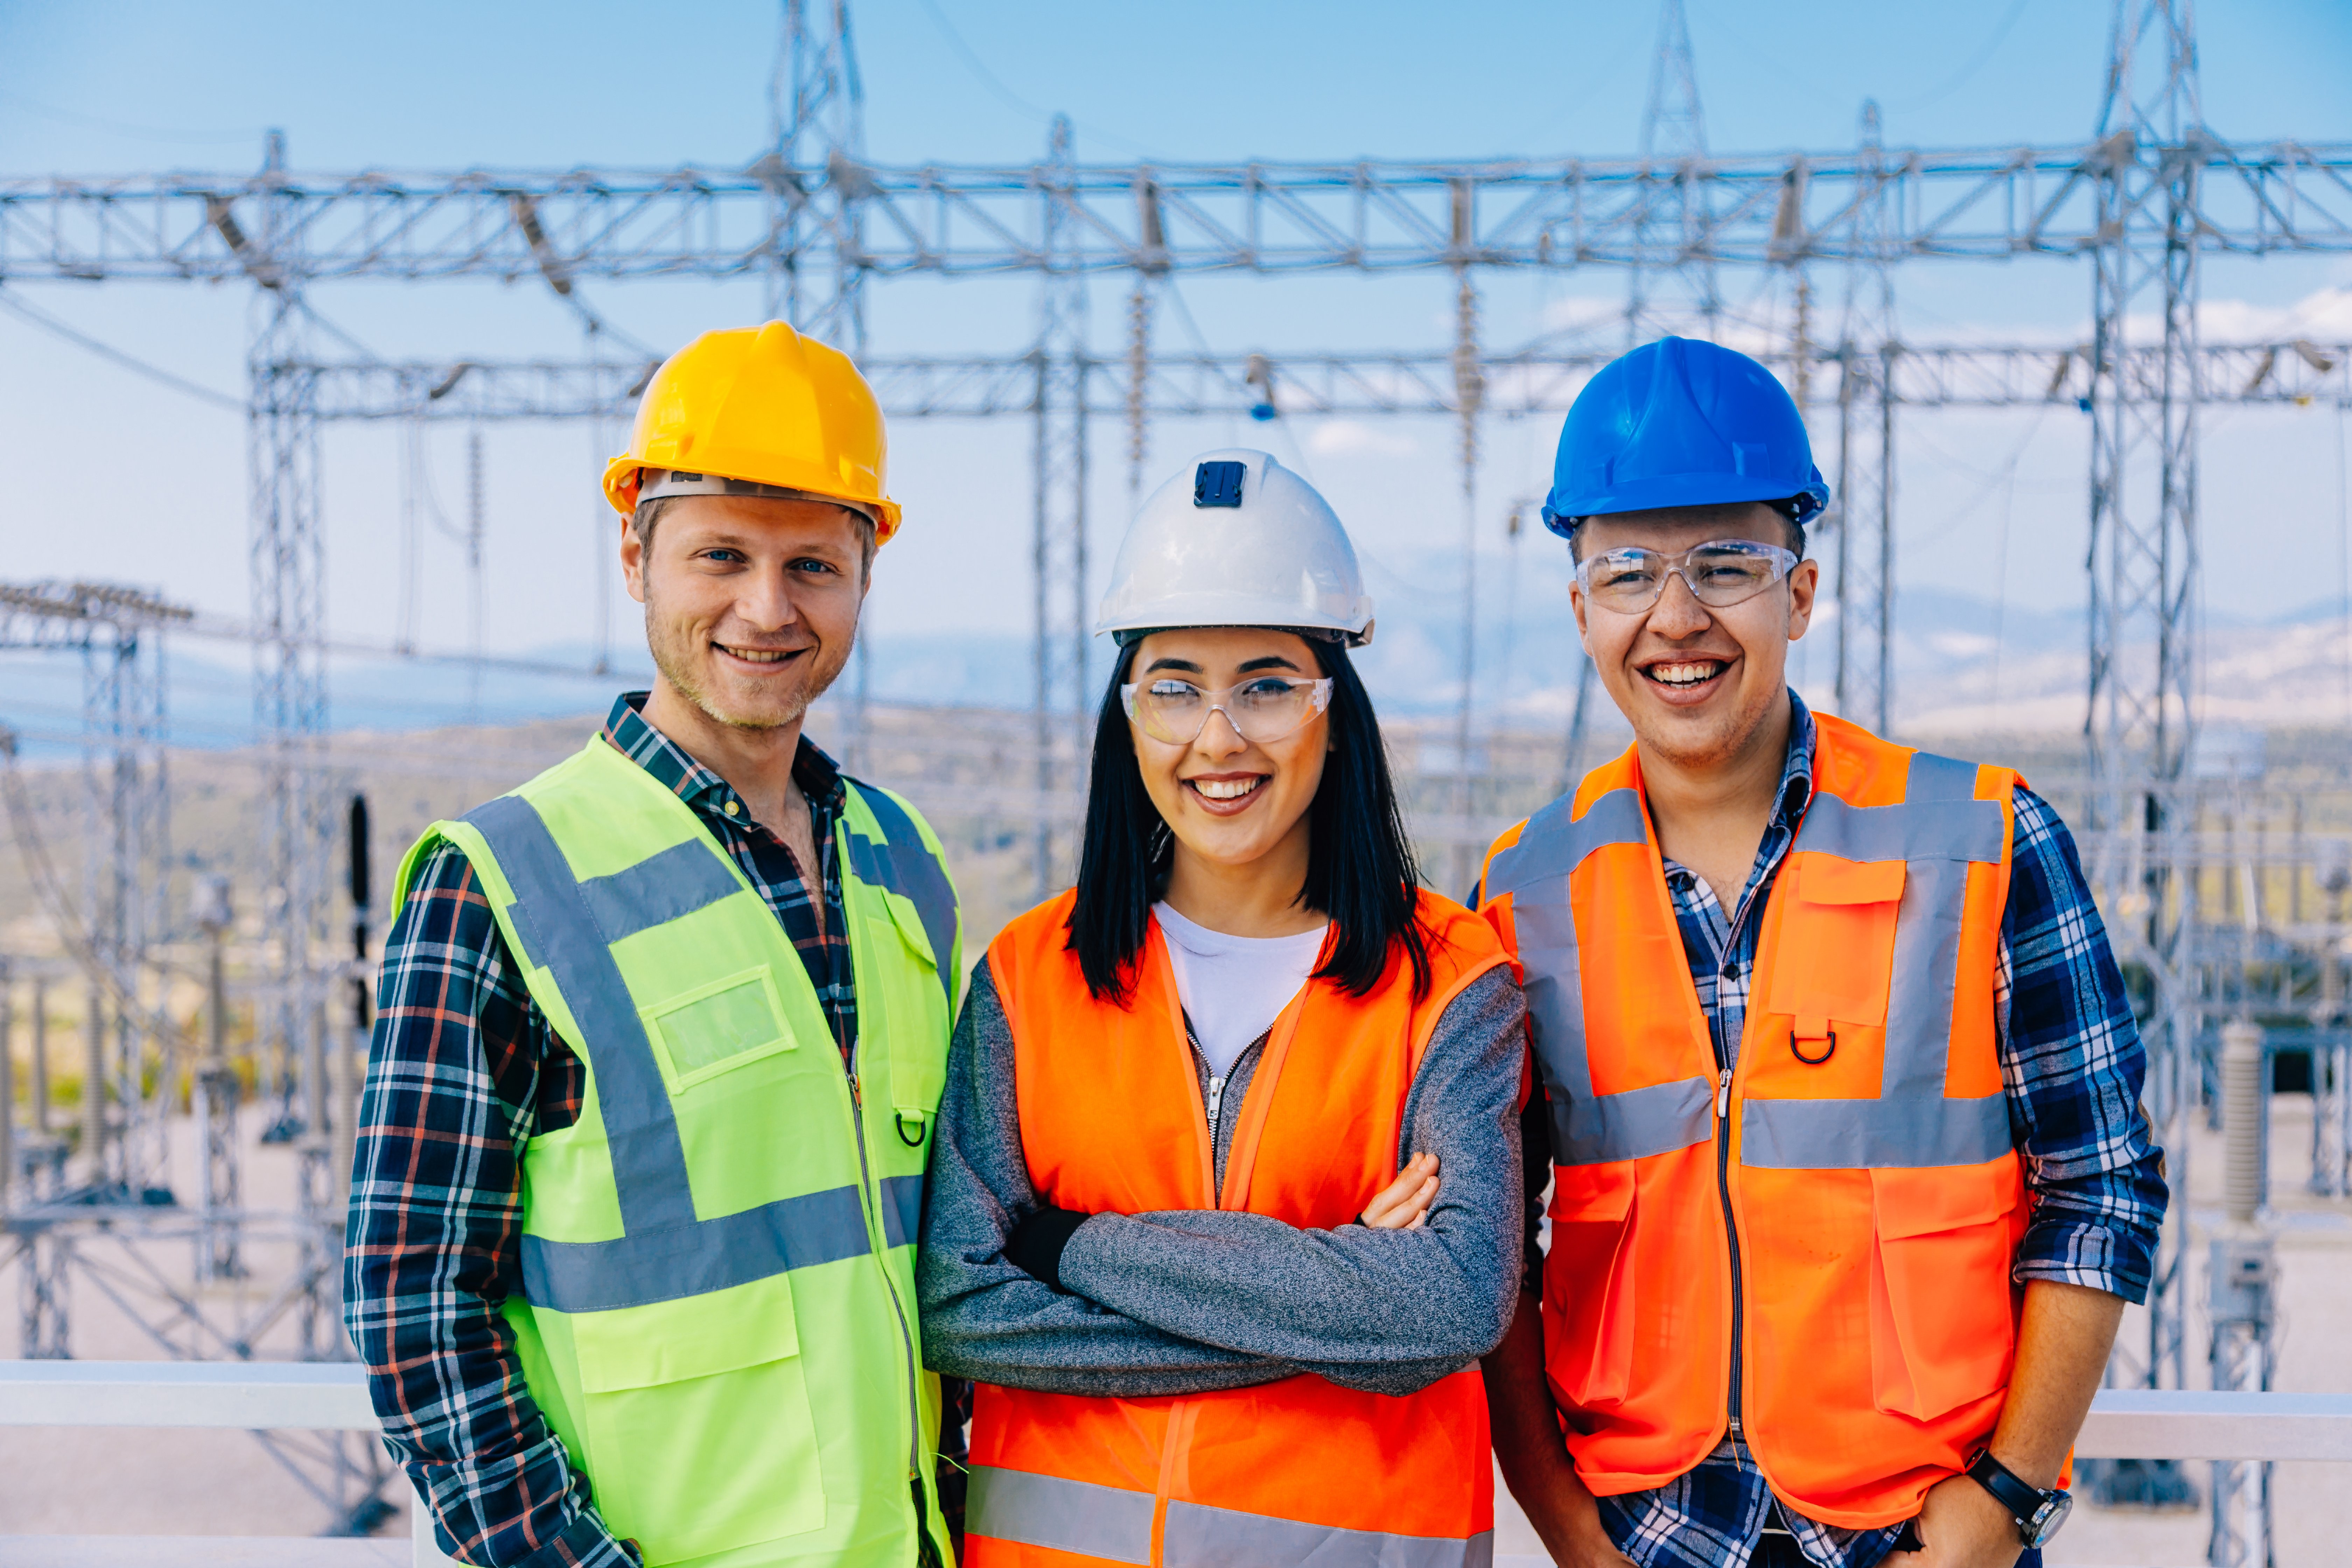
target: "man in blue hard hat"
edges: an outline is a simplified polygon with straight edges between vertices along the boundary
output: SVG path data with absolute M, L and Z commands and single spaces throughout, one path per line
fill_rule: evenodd
M 1664 338 L 1602 369 L 1568 415 L 1545 518 L 1577 563 L 1570 601 L 1586 653 L 1635 734 L 1633 747 L 1496 842 L 1475 896 L 1520 965 L 1541 1083 L 1525 1124 L 1531 1194 L 1550 1182 L 1549 1253 L 1530 1272 L 1510 1335 L 1486 1363 L 1495 1442 L 1506 1480 L 1560 1564 L 1996 1568 L 2032 1562 L 2068 1513 L 2063 1470 L 2126 1302 L 2144 1299 L 2167 1191 L 2139 1100 L 2145 1060 L 2126 992 L 2064 825 L 2011 770 L 1930 755 L 1808 708 L 1787 686 L 1787 650 L 1813 617 L 1818 574 L 1804 537 L 1829 500 L 1795 405 L 1762 364 L 1714 344 Z

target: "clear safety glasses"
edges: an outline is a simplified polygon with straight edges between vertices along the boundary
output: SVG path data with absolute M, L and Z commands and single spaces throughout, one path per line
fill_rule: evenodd
M 1699 604 L 1723 609 L 1751 598 L 1788 574 L 1800 561 L 1790 550 L 1752 541 L 1727 540 L 1702 543 L 1673 555 L 1640 548 L 1623 548 L 1589 556 L 1577 565 L 1576 579 L 1589 601 L 1622 614 L 1645 612 L 1660 598 L 1669 575 L 1679 575 Z
M 1201 735 L 1212 713 L 1222 711 L 1243 740 L 1255 743 L 1270 743 L 1294 733 L 1329 705 L 1333 679 L 1258 676 L 1223 689 L 1206 689 L 1181 679 L 1167 678 L 1120 686 L 1122 702 L 1130 720 L 1156 741 L 1188 746 Z

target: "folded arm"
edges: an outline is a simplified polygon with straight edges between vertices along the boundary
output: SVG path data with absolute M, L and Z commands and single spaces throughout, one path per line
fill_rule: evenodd
M 1019 1222 L 1042 1208 L 1030 1181 L 1020 1131 L 1010 1030 L 985 961 L 975 970 L 953 1040 L 929 1180 L 917 1271 L 927 1362 L 937 1371 L 978 1381 L 1050 1392 L 1137 1397 L 1199 1393 L 1277 1381 L 1305 1369 L 1277 1359 L 1181 1337 L 1053 1286 L 1006 1258 L 1006 1248 Z
M 1407 1394 L 1466 1365 L 1496 1345 L 1509 1323 L 1519 1289 L 1521 1186 L 1518 1101 L 1522 1080 L 1524 1003 L 1506 967 L 1498 966 L 1467 986 L 1439 1019 L 1407 1100 L 1405 1142 L 1396 1159 L 1428 1152 L 1440 1159 L 1439 1192 L 1419 1229 L 1304 1229 L 1254 1213 L 1191 1210 L 1092 1216 L 1073 1232 L 1058 1260 L 1062 1285 L 1130 1319 L 1190 1342 L 1295 1364 L 1353 1387 Z

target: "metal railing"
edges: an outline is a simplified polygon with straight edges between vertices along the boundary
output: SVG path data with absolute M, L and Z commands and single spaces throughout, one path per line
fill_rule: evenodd
M 0 1426 L 105 1426 L 282 1430 L 373 1430 L 377 1426 L 361 1367 L 348 1363 L 62 1362 L 0 1362 Z M 2108 1390 L 2099 1393 L 2075 1447 L 2079 1458 L 2237 1461 L 2352 1461 L 2352 1394 Z M 452 1561 L 437 1551 L 425 1510 L 410 1498 L 414 1564 L 436 1568 Z M 176 1561 L 170 1539 L 148 1538 L 141 1560 L 167 1567 Z

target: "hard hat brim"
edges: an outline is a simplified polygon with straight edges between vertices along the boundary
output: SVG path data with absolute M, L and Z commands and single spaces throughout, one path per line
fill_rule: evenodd
M 1622 482 L 1601 491 L 1565 496 L 1557 491 L 1547 499 L 1543 513 L 1548 529 L 1565 537 L 1579 521 L 1608 514 L 1746 502 L 1779 502 L 1799 495 L 1814 502 L 1805 516 L 1816 515 L 1827 503 L 1827 487 L 1817 472 L 1806 483 L 1791 486 L 1785 478 L 1733 476 L 1717 474 L 1669 475 Z

